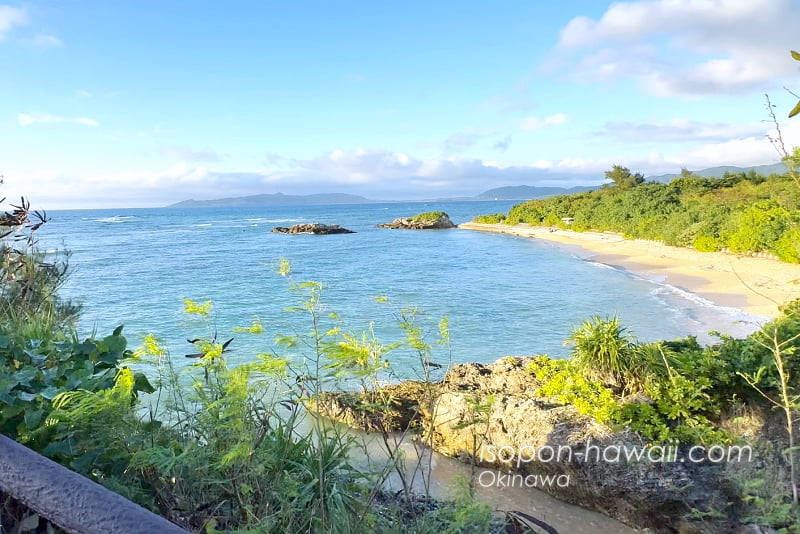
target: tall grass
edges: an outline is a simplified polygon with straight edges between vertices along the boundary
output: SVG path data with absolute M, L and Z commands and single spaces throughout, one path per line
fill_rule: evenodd
M 565 343 L 573 345 L 572 356 L 572 361 L 590 380 L 599 380 L 614 386 L 624 386 L 626 377 L 631 376 L 633 370 L 634 354 L 634 343 L 626 328 L 622 326 L 617 316 L 606 318 L 595 316 L 575 327 Z
M 186 301 L 185 309 L 206 332 L 191 339 L 189 366 L 176 365 L 166 348 L 150 335 L 136 352 L 130 352 L 112 387 L 98 391 L 70 391 L 57 396 L 47 423 L 55 442 L 68 449 L 76 467 L 110 487 L 189 528 L 209 532 L 235 531 L 341 533 L 394 532 L 403 517 L 405 531 L 423 533 L 455 528 L 452 532 L 485 532 L 477 527 L 491 523 L 490 511 L 468 499 L 408 514 L 416 498 L 411 489 L 422 468 L 419 463 L 406 472 L 400 441 L 388 426 L 380 431 L 388 462 L 367 469 L 353 461 L 360 448 L 351 432 L 304 409 L 321 392 L 340 387 L 358 387 L 377 412 L 391 404 L 379 387 L 392 372 L 387 355 L 402 346 L 419 354 L 425 374 L 431 366 L 433 344 L 427 342 L 413 310 L 400 312 L 402 342 L 381 344 L 370 327 L 355 333 L 346 332 L 322 301 L 323 285 L 313 282 L 289 283 L 298 300 L 289 310 L 306 318 L 307 331 L 277 336 L 277 346 L 236 367 L 229 366 L 225 355 L 231 342 L 218 339 L 211 305 Z M 402 482 L 402 498 L 386 500 L 384 485 L 393 471 Z M 129 368 L 146 369 L 153 387 L 136 390 L 135 374 Z M 262 335 L 262 329 L 239 329 L 244 335 Z M 83 460 L 91 456 L 91 467 Z M 443 323 L 439 334 L 447 333 Z

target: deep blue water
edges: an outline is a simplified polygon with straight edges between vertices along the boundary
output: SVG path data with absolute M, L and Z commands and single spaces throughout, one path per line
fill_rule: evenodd
M 562 344 L 573 325 L 594 314 L 618 314 L 640 340 L 669 339 L 712 329 L 735 334 L 749 328 L 736 322 L 741 317 L 670 288 L 583 260 L 568 252 L 532 239 L 462 230 L 412 231 L 377 229 L 375 224 L 433 209 L 447 211 L 456 223 L 468 221 L 476 214 L 507 211 L 513 202 L 483 202 L 409 203 L 327 206 L 243 208 L 78 210 L 51 212 L 52 220 L 39 233 L 43 249 L 69 248 L 74 271 L 63 293 L 84 303 L 82 334 L 106 335 L 121 323 L 132 346 L 138 345 L 144 335 L 151 332 L 168 343 L 172 354 L 181 358 L 191 348 L 184 339 L 217 330 L 221 340 L 233 336 L 231 360 L 245 360 L 255 352 L 283 351 L 274 344 L 274 335 L 308 331 L 309 322 L 301 316 L 284 310 L 299 300 L 287 287 L 290 281 L 276 273 L 275 262 L 286 257 L 293 266 L 292 282 L 312 280 L 324 283 L 325 311 L 338 311 L 347 330 L 359 331 L 374 321 L 376 334 L 386 345 L 402 337 L 394 320 L 399 308 L 415 306 L 427 312 L 421 323 L 434 332 L 441 316 L 450 317 L 452 362 L 489 362 L 505 355 L 540 354 L 567 356 L 570 349 Z M 272 234 L 272 227 L 312 221 L 342 225 L 356 234 L 322 236 Z M 183 312 L 182 298 L 214 301 L 214 319 L 210 325 L 190 321 Z M 399 375 L 408 375 L 415 359 L 409 353 L 397 352 L 389 355 Z M 249 325 L 258 316 L 266 329 L 263 335 L 230 334 L 232 327 Z M 436 357 L 445 364 L 450 355 L 440 351 Z M 389 304 L 375 302 L 378 296 L 389 296 Z

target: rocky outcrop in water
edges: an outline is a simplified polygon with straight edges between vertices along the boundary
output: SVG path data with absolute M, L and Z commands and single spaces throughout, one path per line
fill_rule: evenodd
M 399 229 L 447 229 L 456 227 L 447 214 L 443 212 L 430 212 L 426 213 L 422 213 L 410 218 L 396 218 L 392 222 L 376 225 L 380 228 Z
M 329 225 L 318 223 L 304 223 L 294 225 L 288 228 L 284 227 L 279 227 L 273 228 L 272 233 L 299 234 L 314 234 L 318 235 L 343 234 L 356 233 L 338 225 Z
M 392 386 L 378 394 L 390 399 L 391 410 L 385 419 L 376 419 L 374 398 L 359 403 L 358 394 L 328 394 L 323 414 L 366 430 L 421 428 L 421 439 L 438 452 L 480 466 L 498 468 L 510 477 L 501 480 L 491 471 L 477 482 L 494 485 L 539 482 L 536 487 L 562 500 L 601 512 L 638 528 L 649 528 L 656 532 L 737 532 L 736 527 L 727 519 L 713 518 L 711 512 L 732 516 L 738 498 L 735 486 L 728 478 L 723 464 L 681 461 L 687 452 L 674 447 L 647 448 L 641 437 L 629 431 L 615 432 L 578 412 L 574 406 L 564 406 L 535 395 L 540 385 L 527 367 L 533 358 L 503 358 L 492 364 L 464 364 L 453 367 L 441 382 L 428 385 L 408 382 Z M 680 519 L 693 511 L 710 514 L 701 523 Z M 364 414 L 359 405 L 371 406 L 372 412 Z M 627 459 L 627 451 L 633 451 L 634 457 Z M 551 484 L 540 484 L 548 476 Z M 637 461 L 638 451 L 646 451 Z

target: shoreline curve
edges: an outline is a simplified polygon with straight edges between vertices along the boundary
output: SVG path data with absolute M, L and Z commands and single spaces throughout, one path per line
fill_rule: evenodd
M 654 241 L 625 239 L 621 234 L 606 232 L 582 232 L 521 224 L 515 226 L 468 222 L 457 225 L 460 229 L 507 234 L 542 240 L 572 252 L 582 259 L 626 270 L 640 277 L 688 291 L 720 307 L 738 309 L 750 315 L 772 318 L 779 316 L 779 305 L 800 298 L 800 265 L 786 263 L 775 259 L 718 252 L 701 252 L 688 248 L 670 246 Z

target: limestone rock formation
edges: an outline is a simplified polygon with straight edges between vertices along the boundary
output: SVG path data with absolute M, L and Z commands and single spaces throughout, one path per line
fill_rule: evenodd
M 735 493 L 720 464 L 681 462 L 682 453 L 674 446 L 655 450 L 648 459 L 627 461 L 625 451 L 644 451 L 645 445 L 636 434 L 629 432 L 613 432 L 569 406 L 556 405 L 534 395 L 538 385 L 526 368 L 529 359 L 522 358 L 505 358 L 489 365 L 470 364 L 456 366 L 447 374 L 435 403 L 433 412 L 424 414 L 422 424 L 434 449 L 443 454 L 514 474 L 559 477 L 565 484 L 543 485 L 539 488 L 563 500 L 596 510 L 634 526 L 666 533 L 688 509 L 723 510 L 735 499 Z M 484 409 L 476 414 L 476 406 Z
M 370 394 L 345 392 L 322 393 L 307 402 L 306 406 L 312 411 L 322 414 L 328 418 L 365 431 L 392 431 L 419 430 L 421 409 L 420 404 L 436 392 L 438 386 L 418 381 L 409 380 L 396 384 L 387 385 Z
M 622 430 L 614 431 L 577 411 L 572 405 L 564 406 L 536 394 L 540 385 L 527 367 L 533 359 L 507 357 L 487 365 L 473 363 L 454 366 L 441 382 L 428 385 L 405 382 L 370 393 L 370 398 L 359 399 L 358 394 L 327 394 L 325 402 L 315 407 L 322 413 L 345 423 L 369 430 L 376 430 L 375 395 L 388 397 L 391 410 L 378 422 L 386 429 L 421 428 L 420 438 L 438 452 L 484 467 L 491 467 L 522 478 L 549 476 L 565 484 L 541 485 L 537 488 L 562 500 L 601 512 L 638 528 L 649 528 L 656 532 L 695 532 L 682 518 L 691 510 L 721 511 L 736 505 L 737 493 L 722 464 L 682 462 L 686 451 L 666 446 L 638 459 L 627 460 L 625 451 L 648 451 L 642 439 L 634 433 Z M 734 528 L 727 520 L 706 518 L 703 526 L 715 528 L 707 532 L 732 532 Z M 370 413 L 360 413 L 360 406 L 370 406 Z

